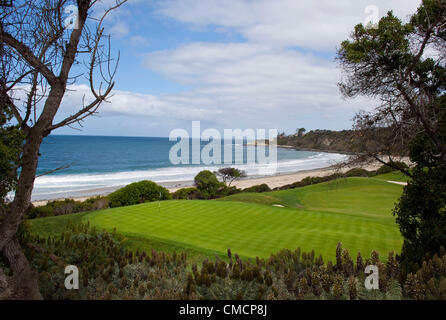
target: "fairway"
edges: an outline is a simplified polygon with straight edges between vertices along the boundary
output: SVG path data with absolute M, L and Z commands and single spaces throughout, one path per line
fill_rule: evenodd
M 266 257 L 284 248 L 294 249 L 300 247 L 306 251 L 315 250 L 316 254 L 322 254 L 325 260 L 334 260 L 336 244 L 340 241 L 354 256 L 359 251 L 365 256 L 369 256 L 372 250 L 376 250 L 382 255 L 386 255 L 390 251 L 400 251 L 402 239 L 391 211 L 403 188 L 377 179 L 357 178 L 350 178 L 296 189 L 258 194 L 241 193 L 224 199 L 208 201 L 162 201 L 159 208 L 157 203 L 147 203 L 139 205 L 105 210 L 80 215 L 73 215 L 68 218 L 84 222 L 88 221 L 94 226 L 108 230 L 116 228 L 118 232 L 138 241 L 133 240 L 135 246 L 144 247 L 144 241 L 201 252 L 212 257 L 214 254 L 225 255 L 228 248 L 245 258 Z M 48 230 L 55 224 L 57 219 L 68 219 L 64 216 L 32 220 L 34 230 Z M 273 207 L 274 204 L 282 204 L 285 208 Z

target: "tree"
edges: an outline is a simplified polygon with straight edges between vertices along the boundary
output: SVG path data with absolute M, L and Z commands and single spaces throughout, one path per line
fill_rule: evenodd
M 338 59 L 344 71 L 345 77 L 339 86 L 345 96 L 352 97 L 363 95 L 380 99 L 381 103 L 373 112 L 361 112 L 356 115 L 354 127 L 356 133 L 355 142 L 361 152 L 360 158 L 374 159 L 399 170 L 411 178 L 404 190 L 403 195 L 394 211 L 404 239 L 404 243 L 401 257 L 408 264 L 421 261 L 426 254 L 430 255 L 439 252 L 441 246 L 446 246 L 446 112 L 446 0 L 423 0 L 422 4 L 408 22 L 404 23 L 390 12 L 380 20 L 377 28 L 366 28 L 361 24 L 356 26 L 350 38 L 342 43 L 338 53 Z M 409 155 L 414 168 L 408 169 L 394 161 L 395 155 Z
M 300 137 L 301 137 L 305 134 L 306 130 L 305 128 L 300 128 L 296 130 L 297 132 L 297 136 Z
M 202 198 L 207 199 L 213 198 L 218 192 L 218 191 L 221 186 L 221 184 L 216 177 L 211 171 L 207 170 L 203 170 L 196 175 L 194 179 L 194 183 L 196 187 L 199 191 Z
M 39 151 L 42 140 L 54 130 L 64 126 L 72 127 L 79 124 L 87 117 L 97 112 L 100 105 L 107 100 L 114 86 L 114 78 L 118 60 L 111 59 L 109 37 L 104 32 L 103 21 L 108 14 L 122 5 L 127 0 L 115 0 L 112 6 L 100 12 L 103 8 L 97 0 L 32 0 L 24 2 L 14 1 L 11 6 L 0 7 L 1 77 L 0 96 L 2 104 L 11 110 L 19 129 L 25 138 L 20 159 L 20 172 L 15 190 L 15 197 L 5 213 L 0 225 L 0 250 L 9 263 L 13 279 L 0 279 L 0 282 L 13 284 L 13 288 L 9 288 L 14 297 L 26 299 L 41 299 L 37 283 L 38 275 L 31 267 L 24 254 L 16 235 L 25 211 L 29 207 L 37 168 Z M 71 85 L 78 83 L 80 76 L 86 76 L 92 97 L 88 103 L 86 96 L 79 104 L 79 110 L 71 115 L 57 122 L 55 120 L 66 92 L 73 89 Z M 65 12 L 70 4 L 77 12 L 72 18 L 67 20 Z M 6 275 L 1 270 L 0 278 Z M 71 20 L 72 24 L 64 23 Z
M 229 187 L 233 181 L 241 179 L 247 176 L 246 172 L 242 170 L 240 170 L 236 168 L 226 167 L 227 168 L 222 168 L 215 172 L 216 175 L 222 178 L 223 182 Z M 226 183 L 229 182 L 228 184 Z
M 19 168 L 21 149 L 23 142 L 23 138 L 22 133 L 17 126 L 11 123 L 12 115 L 11 110 L 9 110 L 5 104 L 1 103 L 0 106 L 0 211 L 0 221 L 5 209 L 7 194 L 14 189 L 17 182 L 17 169 Z

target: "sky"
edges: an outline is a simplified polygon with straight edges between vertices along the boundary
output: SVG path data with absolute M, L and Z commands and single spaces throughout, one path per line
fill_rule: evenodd
M 342 78 L 342 72 L 335 60 L 337 49 L 342 41 L 348 38 L 355 25 L 381 17 L 391 10 L 403 20 L 416 11 L 421 0 L 220 0 L 130 0 L 106 19 L 105 32 L 111 35 L 112 51 L 116 57 L 119 51 L 120 59 L 113 94 L 108 103 L 102 105 L 97 116 L 88 118 L 83 124 L 82 131 L 66 128 L 58 129 L 55 134 L 105 135 L 114 136 L 146 136 L 167 137 L 173 129 L 182 128 L 190 132 L 192 121 L 201 121 L 201 128 L 230 129 L 277 129 L 281 132 L 294 133 L 296 128 L 341 130 L 351 128 L 353 115 L 360 110 L 372 110 L 378 103 L 364 97 L 347 100 L 341 96 L 337 84 Z M 81 105 L 83 96 L 89 97 L 89 89 L 86 82 L 81 80 L 71 87 L 63 101 L 58 118 L 73 112 Z M 111 4 L 114 0 L 103 0 L 96 9 L 96 13 Z

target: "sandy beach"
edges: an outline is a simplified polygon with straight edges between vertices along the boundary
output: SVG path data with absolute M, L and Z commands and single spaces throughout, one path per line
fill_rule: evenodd
M 266 184 L 272 189 L 299 181 L 309 176 L 326 176 L 338 172 L 343 172 L 348 171 L 352 167 L 345 167 L 340 169 L 334 166 L 310 170 L 304 170 L 293 173 L 282 174 L 278 174 L 270 176 L 256 176 L 248 177 L 239 181 L 235 181 L 232 185 L 242 189 L 261 184 Z M 105 188 L 93 190 L 88 190 L 90 196 L 68 197 L 78 201 L 83 201 L 91 197 L 91 194 L 98 195 L 106 195 L 118 189 L 118 187 L 112 187 L 108 188 Z M 170 192 L 174 192 L 179 189 L 193 186 L 193 181 L 179 181 L 175 182 L 158 183 L 166 187 Z M 375 170 L 381 166 L 381 164 L 377 163 L 375 164 L 371 164 L 360 166 L 367 170 Z M 41 206 L 46 204 L 50 200 L 41 200 L 32 202 L 34 206 Z

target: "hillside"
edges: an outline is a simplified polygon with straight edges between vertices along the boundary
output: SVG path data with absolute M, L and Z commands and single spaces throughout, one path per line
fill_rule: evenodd
M 340 152 L 350 153 L 355 151 L 353 144 L 354 131 L 350 130 L 337 131 L 323 130 L 315 130 L 304 134 L 287 135 L 283 134 L 278 136 L 278 145 L 291 146 L 299 150 L 307 150 L 311 151 L 315 150 L 319 151 Z

